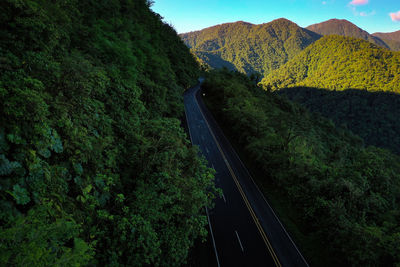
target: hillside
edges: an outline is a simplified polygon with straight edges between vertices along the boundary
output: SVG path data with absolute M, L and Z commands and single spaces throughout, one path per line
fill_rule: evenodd
M 381 48 L 366 41 L 359 39 L 337 36 L 325 36 L 308 47 L 296 57 L 291 60 L 279 69 L 273 72 L 262 80 L 263 88 L 275 90 L 279 88 L 294 87 L 309 87 L 322 88 L 334 90 L 357 89 L 372 91 L 383 91 L 400 93 L 400 53 Z
M 181 125 L 180 119 L 183 115 L 183 91 L 198 80 L 199 68 L 189 50 L 171 27 L 161 21 L 161 17 L 148 9 L 152 1 L 97 1 L 5 0 L 0 5 L 0 246 L 0 266 L 178 266 L 184 264 L 195 239 L 204 239 L 207 235 L 204 207 L 210 205 L 214 191 L 213 173 L 191 145 Z
M 314 88 L 288 88 L 277 91 L 279 94 L 283 94 L 292 100 L 301 104 L 311 111 L 321 114 L 325 117 L 333 120 L 335 124 L 348 129 L 362 138 L 366 145 L 371 145 L 387 149 L 399 155 L 400 155 L 400 95 L 395 93 L 379 92 L 369 92 L 365 90 L 355 90 L 333 91 Z
M 385 33 L 373 33 L 372 35 L 379 38 L 385 42 L 392 50 L 396 51 L 400 51 L 400 31 L 395 31 L 397 32 Z
M 217 68 L 224 66 L 231 68 L 232 63 L 237 70 L 247 74 L 258 72 L 265 75 L 278 68 L 296 55 L 306 47 L 321 37 L 319 35 L 298 26 L 294 23 L 285 19 L 278 19 L 269 23 L 257 25 L 244 22 L 229 23 L 215 26 L 199 31 L 182 34 L 180 36 L 189 47 L 201 58 L 213 68 Z
M 362 140 L 347 130 L 337 127 L 329 120 L 309 112 L 303 107 L 277 95 L 262 90 L 243 74 L 224 71 L 210 73 L 206 79 L 203 88 L 208 105 L 227 136 L 235 144 L 261 189 L 266 193 L 268 199 L 274 199 L 274 191 L 278 200 L 283 202 L 282 209 L 277 211 L 281 218 L 287 218 L 284 223 L 291 226 L 293 236 L 311 266 L 397 266 L 400 262 L 399 245 L 400 223 L 400 158 L 388 151 L 374 147 L 365 147 Z
M 362 39 L 383 47 L 388 48 L 390 47 L 378 37 L 371 35 L 367 32 L 363 30 L 347 20 L 332 19 L 321 23 L 311 25 L 305 28 L 324 36 L 327 35 L 337 35 Z

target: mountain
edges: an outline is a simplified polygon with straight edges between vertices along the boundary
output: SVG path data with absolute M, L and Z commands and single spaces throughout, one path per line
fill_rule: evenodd
M 373 33 L 372 35 L 384 41 L 390 48 L 391 49 L 395 51 L 400 51 L 400 31 L 395 31 L 397 32 L 385 33 Z
M 333 19 L 320 23 L 311 25 L 305 28 L 311 31 L 315 32 L 321 35 L 337 35 L 357 38 L 362 39 L 383 47 L 388 48 L 390 47 L 387 44 L 379 38 L 375 36 L 371 35 L 367 32 L 358 27 L 352 23 L 346 20 Z
M 83 1 L 19 0 L 0 3 L 0 160 L 0 266 L 181 266 L 186 260 L 195 240 L 207 238 L 207 220 L 203 208 L 211 204 L 214 185 L 212 172 L 191 145 L 181 124 L 184 112 L 182 95 L 185 89 L 198 82 L 199 67 L 191 53 L 172 27 L 162 22 L 161 17 L 149 9 L 152 1 L 144 0 L 127 1 L 121 0 L 106 1 L 88 0 Z
M 400 93 L 400 53 L 384 49 L 364 40 L 333 35 L 331 36 L 325 36 L 308 47 L 296 57 L 291 60 L 279 69 L 271 73 L 266 77 L 261 82 L 265 88 L 272 89 L 303 86 L 308 87 L 322 88 L 334 90 L 355 89 L 374 91 L 384 91 Z
M 391 40 L 400 42 L 400 29 L 399 31 L 387 33 L 380 33 L 382 32 L 373 33 L 372 35 L 385 40 Z
M 232 67 L 231 63 L 239 71 L 249 74 L 254 72 L 258 72 L 265 75 L 278 68 L 292 58 L 309 45 L 320 38 L 320 35 L 300 27 L 294 23 L 286 19 L 281 18 L 268 23 L 257 25 L 241 21 L 233 23 L 229 23 L 215 26 L 198 31 L 182 34 L 180 35 L 187 46 L 189 46 L 196 55 L 201 58 L 213 68 L 218 68 L 222 66 Z

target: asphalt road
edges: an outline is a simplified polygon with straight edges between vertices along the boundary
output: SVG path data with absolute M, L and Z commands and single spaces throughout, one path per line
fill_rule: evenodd
M 201 152 L 207 160 L 210 166 L 216 170 L 215 180 L 216 186 L 223 190 L 223 196 L 215 200 L 215 207 L 207 212 L 217 263 L 220 266 L 308 266 L 306 262 L 275 214 L 252 179 L 249 173 L 205 106 L 200 96 L 200 83 L 185 93 L 184 98 L 185 112 L 192 144 L 199 146 Z

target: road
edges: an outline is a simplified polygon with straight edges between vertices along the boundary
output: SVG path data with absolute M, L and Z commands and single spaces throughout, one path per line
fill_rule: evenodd
M 218 266 L 308 266 L 306 262 L 270 206 L 254 182 L 251 176 L 211 115 L 205 106 L 200 96 L 200 84 L 188 90 L 184 95 L 185 112 L 191 140 L 193 145 L 197 145 L 207 160 L 210 167 L 216 170 L 215 180 L 216 186 L 223 190 L 223 196 L 215 200 L 215 207 L 207 212 L 216 259 Z

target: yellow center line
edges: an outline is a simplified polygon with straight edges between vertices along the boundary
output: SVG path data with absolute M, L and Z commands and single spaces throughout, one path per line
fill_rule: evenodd
M 261 225 L 250 204 L 240 184 L 229 163 L 225 155 L 210 126 L 204 114 L 197 101 L 196 97 L 195 96 L 195 101 L 205 122 L 217 146 L 217 147 L 221 154 L 236 185 L 254 221 L 262 237 L 264 242 L 267 246 L 268 250 L 272 257 L 276 266 L 280 267 L 282 266 L 278 258 Z

